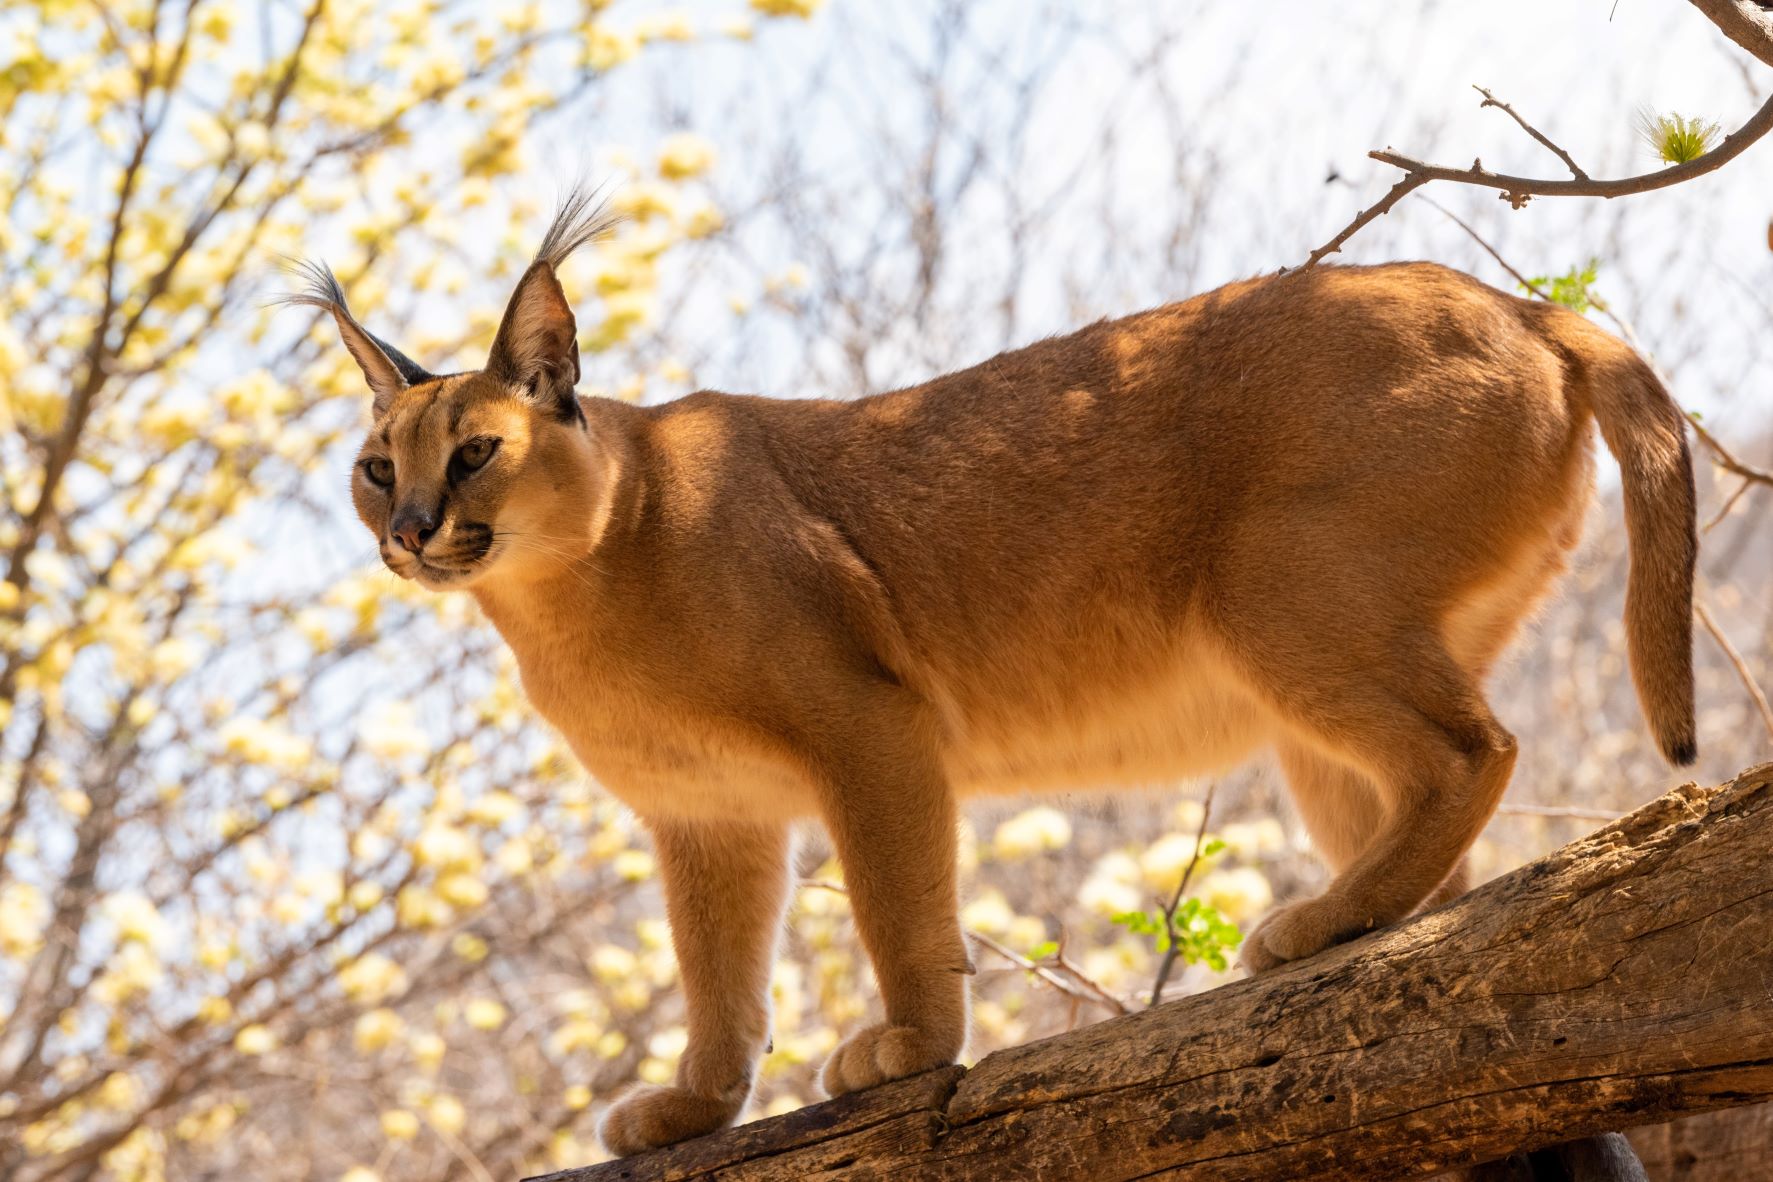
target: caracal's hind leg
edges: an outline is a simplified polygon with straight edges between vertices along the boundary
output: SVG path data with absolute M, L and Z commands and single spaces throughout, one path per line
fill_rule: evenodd
M 1299 742 L 1283 740 L 1276 752 L 1288 782 L 1291 796 L 1318 855 L 1332 871 L 1343 872 L 1367 849 L 1386 824 L 1386 805 L 1379 788 L 1370 777 Z M 1466 859 L 1462 859 L 1422 905 L 1422 910 L 1430 909 L 1463 894 L 1470 887 Z
M 1387 814 L 1378 787 L 1366 776 L 1294 739 L 1279 744 L 1277 753 L 1296 808 L 1319 857 L 1333 871 L 1342 872 L 1364 852 L 1383 827 Z
M 1498 803 L 1514 764 L 1515 741 L 1490 713 L 1477 688 L 1427 628 L 1368 641 L 1354 660 L 1326 646 L 1315 651 L 1334 654 L 1318 669 L 1300 668 L 1298 657 L 1313 650 L 1287 645 L 1286 681 L 1265 676 L 1278 712 L 1297 742 L 1365 772 L 1377 788 L 1385 816 L 1369 842 L 1339 873 L 1322 895 L 1281 908 L 1262 923 L 1246 942 L 1243 960 L 1254 971 L 1264 971 L 1405 917 L 1447 882 Z

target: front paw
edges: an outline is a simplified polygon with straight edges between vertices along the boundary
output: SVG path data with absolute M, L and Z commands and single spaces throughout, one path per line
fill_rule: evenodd
M 743 1099 L 738 1103 L 696 1095 L 673 1086 L 641 1085 L 630 1090 L 607 1109 L 598 1126 L 599 1139 L 608 1151 L 617 1156 L 624 1156 L 667 1145 L 715 1131 L 731 1124 L 743 1106 Z
M 1265 973 L 1290 962 L 1306 958 L 1371 929 L 1376 924 L 1350 919 L 1332 898 L 1318 897 L 1283 906 L 1268 916 L 1244 941 L 1240 962 L 1253 976 Z
M 833 1097 L 950 1064 L 958 1058 L 964 1038 L 932 1031 L 919 1027 L 880 1023 L 859 1031 L 840 1044 L 821 1071 L 821 1084 L 828 1095 Z

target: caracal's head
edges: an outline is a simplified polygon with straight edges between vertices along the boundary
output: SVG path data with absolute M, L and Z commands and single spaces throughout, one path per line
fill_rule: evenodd
M 356 322 L 335 279 L 324 263 L 302 264 L 307 288 L 285 300 L 328 310 L 372 391 L 372 423 L 353 469 L 350 488 L 358 515 L 377 540 L 382 561 L 396 574 L 434 590 L 463 589 L 491 577 L 533 577 L 566 567 L 589 550 L 608 473 L 574 388 L 580 373 L 575 321 L 555 272 L 570 252 L 604 233 L 611 223 L 588 193 L 576 189 L 562 204 L 540 250 L 511 297 L 484 368 L 471 372 L 435 376 Z

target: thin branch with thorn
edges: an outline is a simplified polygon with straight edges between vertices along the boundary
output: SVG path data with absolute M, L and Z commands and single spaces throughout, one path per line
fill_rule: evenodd
M 1044 964 L 1018 953 L 993 938 L 973 929 L 967 929 L 966 935 L 993 953 L 1035 976 L 1039 980 L 1062 993 L 1081 1001 L 1102 1005 L 1117 1015 L 1124 1015 L 1130 1012 L 1127 1005 L 1061 957 L 1056 967 Z
M 1043 964 L 1019 953 L 986 934 L 970 928 L 964 930 L 964 935 L 1007 961 L 1032 974 L 1043 983 L 1074 999 L 1101 1005 L 1119 1016 L 1130 1012 L 1126 1004 L 1084 973 L 1076 965 L 1060 955 L 1055 966 Z M 803 889 L 821 890 L 848 897 L 847 887 L 839 883 L 821 879 L 801 879 L 798 885 Z
M 1561 159 L 1571 171 L 1574 177 L 1580 180 L 1590 179 L 1587 173 L 1579 167 L 1569 153 L 1530 124 L 1508 103 L 1498 99 L 1487 88 L 1474 85 L 1473 88 L 1483 96 L 1484 100 L 1480 107 L 1495 107 L 1506 113 L 1533 138 Z
M 1492 172 L 1475 159 L 1468 169 L 1431 164 L 1387 149 L 1368 152 L 1369 157 L 1400 169 L 1405 175 L 1377 202 L 1359 213 L 1349 225 L 1311 254 L 1302 266 L 1311 267 L 1339 249 L 1353 234 L 1395 206 L 1405 195 L 1435 180 L 1493 189 L 1518 210 L 1534 196 L 1582 196 L 1612 198 L 1652 191 L 1687 181 L 1719 169 L 1773 129 L 1773 98 L 1769 98 L 1742 126 L 1722 139 L 1714 148 L 1692 159 L 1651 172 L 1623 178 L 1597 180 L 1582 174 L 1567 152 L 1526 123 L 1506 105 L 1478 87 L 1485 96 L 1484 105 L 1497 105 L 1512 115 L 1535 139 L 1556 153 L 1578 174 L 1570 179 L 1537 178 Z
M 1694 613 L 1731 664 L 1759 712 L 1763 723 L 1771 737 L 1773 737 L 1773 708 L 1755 680 L 1744 659 L 1717 624 L 1702 602 L 1695 601 Z

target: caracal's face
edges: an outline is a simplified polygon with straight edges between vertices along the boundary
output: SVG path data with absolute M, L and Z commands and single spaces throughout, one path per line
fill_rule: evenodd
M 567 415 L 486 374 L 477 372 L 433 378 L 400 391 L 371 427 L 352 471 L 352 495 L 359 517 L 376 538 L 383 563 L 396 574 L 434 590 L 463 590 L 491 577 L 530 577 L 557 569 L 584 551 L 588 540 L 589 473 L 584 462 L 588 431 L 582 413 Z

